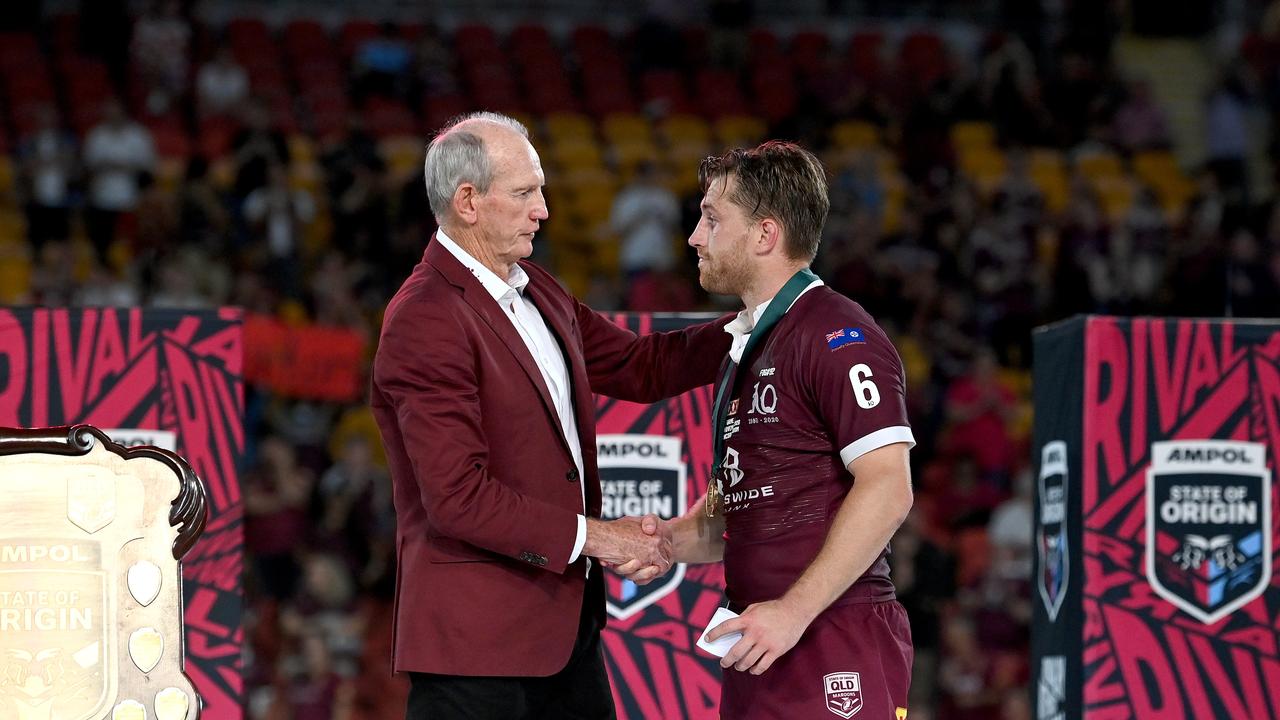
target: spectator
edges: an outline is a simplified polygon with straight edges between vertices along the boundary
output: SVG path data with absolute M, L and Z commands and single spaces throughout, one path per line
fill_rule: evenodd
M 234 198 L 241 202 L 253 191 L 265 186 L 268 181 L 268 173 L 271 166 L 287 166 L 290 159 L 288 146 L 284 135 L 279 129 L 272 126 L 268 108 L 261 100 L 253 100 L 243 107 L 243 125 L 233 138 L 232 147 L 235 169 Z
M 676 257 L 675 241 L 679 232 L 680 205 L 675 195 L 660 183 L 656 166 L 647 161 L 638 164 L 634 180 L 619 192 L 614 201 L 609 220 L 611 230 L 620 236 L 622 248 L 619 263 L 630 287 L 645 275 L 666 273 L 674 268 Z
M 1014 450 L 1007 425 L 1014 411 L 1014 395 L 1000 379 L 995 354 L 987 348 L 978 348 L 969 372 L 952 383 L 947 395 L 948 416 L 950 421 L 949 446 L 953 453 L 969 455 L 974 458 L 984 480 L 998 485 L 1007 485 L 1012 467 Z
M 1010 580 L 1025 580 L 1031 576 L 1033 538 L 1032 475 L 1029 468 L 1025 468 L 1016 475 L 1013 485 L 1015 495 L 1001 503 L 992 514 L 987 533 L 993 548 L 993 568 L 998 578 Z
M 1163 110 L 1155 100 L 1149 81 L 1142 79 L 1130 83 L 1128 90 L 1128 97 L 1115 114 L 1113 134 L 1119 146 L 1130 153 L 1135 152 L 1169 147 L 1171 140 L 1167 118 Z
M 198 111 L 203 116 L 231 116 L 249 96 L 249 78 L 244 68 L 237 63 L 229 47 L 219 45 L 213 58 L 201 67 L 197 76 Z
M 352 60 L 358 98 L 370 94 L 403 97 L 407 91 L 408 74 L 414 56 L 409 46 L 400 35 L 398 27 L 391 23 L 385 23 L 380 26 L 378 35 L 364 42 L 358 47 Z
M 268 184 L 253 191 L 246 197 L 243 207 L 244 218 L 253 231 L 254 249 L 263 259 L 263 264 L 272 269 L 288 295 L 296 297 L 300 290 L 301 279 L 298 275 L 298 255 L 305 227 L 315 217 L 316 207 L 311 195 L 306 190 L 291 188 L 285 168 L 279 165 L 270 165 Z
M 146 90 L 146 108 L 151 115 L 167 114 L 174 100 L 185 94 L 187 88 L 191 31 L 190 23 L 182 14 L 182 4 L 176 0 L 159 0 L 138 20 L 134 28 L 131 47 L 132 60 L 140 75 Z
M 141 173 L 154 171 L 156 156 L 150 134 L 145 128 L 129 119 L 118 101 L 113 99 L 107 101 L 103 108 L 103 121 L 88 132 L 84 148 L 84 161 L 89 177 L 89 193 L 86 220 L 87 231 L 101 262 L 108 263 L 108 249 L 116 239 L 120 218 L 135 209 L 139 198 L 139 178 Z
M 1242 66 L 1232 65 L 1225 69 L 1220 80 L 1209 94 L 1205 110 L 1205 126 L 1209 167 L 1214 174 L 1229 205 L 1247 207 L 1249 202 L 1247 157 L 1250 147 L 1250 136 L 1247 117 L 1251 95 Z
M 76 179 L 76 146 L 73 137 L 61 128 L 57 114 L 52 106 L 41 106 L 36 113 L 37 129 L 21 141 L 17 150 L 21 170 L 28 225 L 28 236 L 36 253 L 49 240 L 68 240 L 72 205 L 72 186 Z

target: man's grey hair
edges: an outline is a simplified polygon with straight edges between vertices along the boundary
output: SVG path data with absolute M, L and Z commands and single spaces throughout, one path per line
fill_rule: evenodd
M 461 184 L 470 183 L 482 194 L 487 192 L 493 180 L 493 165 L 481 136 L 466 129 L 456 129 L 463 124 L 486 123 L 504 127 L 528 139 L 528 129 L 516 119 L 495 112 L 476 112 L 452 118 L 437 134 L 428 146 L 424 166 L 424 176 L 429 205 L 438 223 L 449 215 L 454 194 Z

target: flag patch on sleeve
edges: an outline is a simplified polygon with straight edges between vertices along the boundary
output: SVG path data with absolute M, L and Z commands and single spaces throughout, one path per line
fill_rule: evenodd
M 835 350 L 850 344 L 866 344 L 865 336 L 862 328 L 843 328 L 826 334 L 826 340 L 829 350 Z

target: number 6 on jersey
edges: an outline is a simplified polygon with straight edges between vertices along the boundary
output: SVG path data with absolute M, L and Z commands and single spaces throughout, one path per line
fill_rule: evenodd
M 860 363 L 852 367 L 848 373 L 852 384 L 856 400 L 862 409 L 872 409 L 880 403 L 880 395 L 877 386 L 869 379 L 872 375 L 872 371 L 866 364 Z

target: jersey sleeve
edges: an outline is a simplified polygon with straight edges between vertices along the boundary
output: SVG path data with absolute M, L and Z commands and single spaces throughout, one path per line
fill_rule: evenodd
M 864 320 L 845 318 L 843 322 L 833 319 L 830 329 L 813 331 L 813 337 L 803 340 L 808 347 L 809 386 L 817 414 L 830 433 L 844 465 L 877 448 L 900 442 L 916 444 L 906 413 L 905 375 L 900 357 L 892 344 L 879 327 Z

